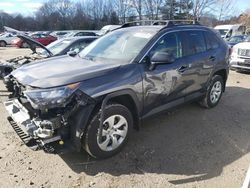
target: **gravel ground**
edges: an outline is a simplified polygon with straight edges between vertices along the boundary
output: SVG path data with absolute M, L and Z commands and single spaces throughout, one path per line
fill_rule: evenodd
M 139 132 L 134 132 L 131 136 L 128 144 L 121 153 L 110 159 L 96 161 L 90 158 L 85 152 L 77 153 L 70 153 L 62 155 L 47 154 L 42 151 L 32 151 L 23 144 L 11 127 L 6 119 L 7 114 L 2 104 L 0 104 L 0 135 L 1 139 L 0 146 L 0 187 L 122 187 L 210 187 L 225 187 L 230 188 L 241 187 L 248 168 L 250 163 L 250 126 L 249 122 L 250 118 L 249 114 L 250 110 L 250 75 L 231 72 L 229 78 L 226 91 L 220 103 L 216 108 L 208 110 L 200 108 L 197 104 L 188 104 L 172 111 L 158 116 L 146 122 Z M 29 50 L 10 48 L 0 48 L 0 59 L 5 59 L 23 54 L 29 54 Z M 0 102 L 6 100 L 8 94 L 0 81 Z

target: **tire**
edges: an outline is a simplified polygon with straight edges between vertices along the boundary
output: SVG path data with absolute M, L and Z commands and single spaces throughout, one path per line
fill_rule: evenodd
M 203 107 L 208 108 L 212 108 L 218 105 L 219 102 L 222 96 L 224 90 L 225 84 L 223 79 L 222 76 L 218 75 L 214 75 L 211 80 L 205 96 L 204 97 L 200 102 L 200 105 Z
M 8 44 L 4 41 L 0 41 L 0 47 L 6 47 L 7 45 Z
M 92 119 L 88 127 L 87 128 L 86 133 L 83 140 L 83 145 L 85 150 L 93 157 L 98 159 L 111 157 L 121 151 L 122 148 L 124 147 L 128 140 L 129 135 L 133 126 L 133 119 L 131 113 L 128 108 L 122 105 L 118 104 L 111 104 L 106 106 L 105 111 L 104 118 L 102 140 L 100 144 L 98 135 L 99 135 L 100 118 L 101 112 L 96 113 Z M 118 125 L 122 126 L 114 127 Z

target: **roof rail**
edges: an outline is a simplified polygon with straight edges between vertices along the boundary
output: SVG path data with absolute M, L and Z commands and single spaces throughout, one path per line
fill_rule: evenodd
M 122 25 L 120 28 L 124 28 L 128 27 L 137 26 L 154 25 L 164 25 L 164 29 L 166 27 L 170 27 L 175 25 L 188 24 L 200 25 L 200 23 L 196 20 L 139 20 L 141 21 L 136 21 L 128 22 Z

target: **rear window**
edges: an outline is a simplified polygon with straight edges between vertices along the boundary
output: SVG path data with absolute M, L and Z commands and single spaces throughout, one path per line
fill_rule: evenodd
M 188 55 L 191 55 L 201 53 L 206 51 L 206 44 L 204 36 L 202 31 L 186 31 L 186 34 L 189 41 L 189 48 L 188 52 L 189 51 Z

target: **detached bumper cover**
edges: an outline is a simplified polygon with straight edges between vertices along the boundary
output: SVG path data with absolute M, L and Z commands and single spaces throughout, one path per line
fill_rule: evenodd
M 33 132 L 33 131 L 37 129 L 37 125 L 31 120 L 29 114 L 27 110 L 18 100 L 19 99 L 13 99 L 4 103 L 4 105 L 10 116 L 8 119 L 11 125 L 22 140 L 28 147 L 34 150 L 42 149 L 46 149 L 46 144 L 48 144 L 62 139 L 61 138 L 60 136 L 55 136 L 50 138 L 44 139 L 34 137 Z

